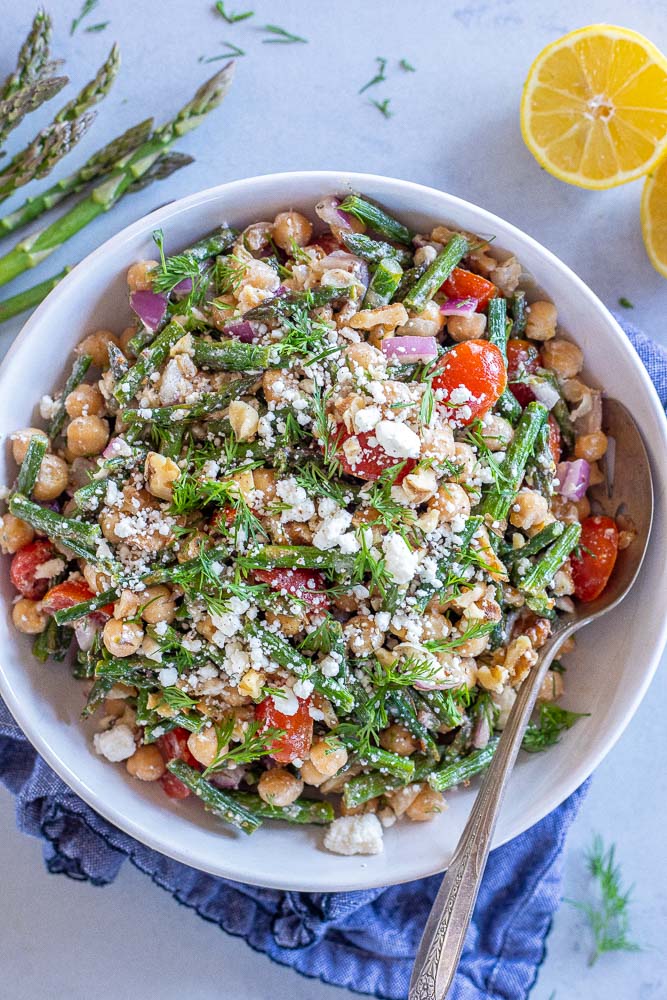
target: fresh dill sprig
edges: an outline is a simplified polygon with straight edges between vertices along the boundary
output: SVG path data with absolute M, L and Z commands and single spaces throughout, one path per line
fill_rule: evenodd
M 217 258 L 214 269 L 214 278 L 216 289 L 218 295 L 228 294 L 237 291 L 245 276 L 248 264 L 233 254 L 230 255 L 222 256 Z
M 230 716 L 216 729 L 217 745 L 217 751 L 213 760 L 203 773 L 204 777 L 226 768 L 231 764 L 239 765 L 252 763 L 269 754 L 276 741 L 285 734 L 283 729 L 269 728 L 261 730 L 263 723 L 259 721 L 249 723 L 241 743 L 230 748 L 229 744 L 231 739 L 235 724 L 234 716 Z
M 331 329 L 324 323 L 312 319 L 309 314 L 310 304 L 306 302 L 294 308 L 291 315 L 283 320 L 283 336 L 276 346 L 281 357 L 288 357 L 294 354 L 302 354 L 307 355 L 324 347 L 325 340 Z
M 358 93 L 361 94 L 371 87 L 380 83 L 386 80 L 386 74 L 385 72 L 387 64 L 387 59 L 380 57 L 376 57 L 375 60 L 378 66 L 377 72 L 375 74 L 367 83 L 362 86 Z
M 587 866 L 590 874 L 597 884 L 599 899 L 594 902 L 566 900 L 585 915 L 593 935 L 594 947 L 589 959 L 589 965 L 593 965 L 603 953 L 613 951 L 637 952 L 641 950 L 640 946 L 629 938 L 630 927 L 629 908 L 633 887 L 623 890 L 620 866 L 616 863 L 615 854 L 616 849 L 614 843 L 607 849 L 600 835 L 595 835 L 592 845 L 586 856 Z
M 261 30 L 277 37 L 263 39 L 263 44 L 280 44 L 307 43 L 307 39 L 301 36 L 296 35 L 281 27 L 267 23 Z
M 161 694 L 163 701 L 172 709 L 178 712 L 195 707 L 198 702 L 190 697 L 178 687 L 173 686 L 162 689 Z
M 529 724 L 524 735 L 522 745 L 523 749 L 529 752 L 539 752 L 558 743 L 562 732 L 569 729 L 582 717 L 586 717 L 591 713 L 579 713 L 567 710 L 556 704 L 547 702 L 540 704 L 538 725 Z
M 323 449 L 323 464 L 328 474 L 333 478 L 340 476 L 342 472 L 341 464 L 337 454 L 341 440 L 341 432 L 330 419 L 326 411 L 327 402 L 331 394 L 331 390 L 323 393 L 319 386 L 316 386 L 311 398 L 311 410 L 313 417 L 313 435 Z
M 390 531 L 398 532 L 405 535 L 405 530 L 414 524 L 416 517 L 415 510 L 401 503 L 392 496 L 392 489 L 395 485 L 398 477 L 405 467 L 405 461 L 383 470 L 379 476 L 365 492 L 365 498 L 369 506 L 377 512 L 377 519 Z
M 622 307 L 628 309 L 633 309 L 634 307 L 633 303 L 626 297 L 623 296 L 618 298 L 618 304 Z
M 416 72 L 415 68 L 406 58 L 402 58 L 399 63 L 400 68 L 407 72 Z
M 294 237 L 290 237 L 290 255 L 295 262 L 299 264 L 311 264 L 312 260 L 308 253 L 298 244 Z
M 184 280 L 190 280 L 192 284 L 192 290 L 189 297 L 193 304 L 204 299 L 209 280 L 208 275 L 200 270 L 199 263 L 186 253 L 177 254 L 169 257 L 165 257 L 163 231 L 160 229 L 153 232 L 153 238 L 160 254 L 160 263 L 153 273 L 153 291 L 160 293 L 170 293 L 174 287 Z
M 435 408 L 435 393 L 430 381 L 426 385 L 421 401 L 418 419 L 420 425 L 428 427 L 432 424 Z
M 337 482 L 330 477 L 325 470 L 314 461 L 310 461 L 295 473 L 295 482 L 305 489 L 309 496 L 318 496 L 333 500 L 340 506 L 345 506 L 354 498 L 351 490 L 346 490 Z
M 483 425 L 478 418 L 469 425 L 466 434 L 466 441 L 476 449 L 478 455 L 488 466 L 495 483 L 500 488 L 507 487 L 509 480 L 507 476 L 503 471 L 501 466 L 496 459 L 483 435 Z
M 99 4 L 99 0 L 84 0 L 80 11 L 77 17 L 72 20 L 70 28 L 70 36 L 74 34 L 83 20 L 89 16 L 96 8 Z
M 221 480 L 200 478 L 184 470 L 174 484 L 172 495 L 171 511 L 178 516 L 211 505 L 229 513 L 229 525 L 220 524 L 217 529 L 232 535 L 236 545 L 251 539 L 255 540 L 260 537 L 266 538 L 266 533 L 260 522 L 249 506 L 237 482 L 232 478 Z M 236 472 L 256 467 L 258 463 L 250 463 Z
M 109 25 L 110 21 L 105 21 L 87 27 L 83 30 L 87 33 L 99 33 L 105 30 Z
M 468 642 L 489 634 L 493 631 L 496 623 L 480 620 L 476 620 L 469 623 L 462 634 L 442 639 L 426 640 L 423 644 L 425 648 L 431 652 L 438 653 L 451 652 Z
M 226 11 L 223 0 L 216 0 L 215 8 L 222 18 L 230 25 L 247 19 L 254 16 L 254 11 L 237 12 L 233 11 Z
M 372 100 L 369 103 L 377 109 L 387 119 L 393 117 L 394 113 L 390 108 L 390 98 L 386 98 L 382 101 Z
M 308 652 L 328 654 L 334 649 L 342 651 L 343 647 L 343 635 L 341 622 L 327 616 L 312 631 L 307 633 L 298 648 Z
M 353 584 L 364 584 L 371 592 L 376 588 L 383 598 L 386 607 L 395 589 L 392 578 L 386 567 L 385 557 L 372 553 L 372 541 L 369 545 L 367 527 L 361 527 L 356 530 L 356 536 L 360 547 L 354 558 L 351 578 Z
M 246 52 L 238 46 L 231 42 L 226 41 L 222 43 L 226 47 L 224 52 L 220 54 L 208 57 L 200 56 L 198 62 L 206 64 L 225 59 L 235 58 L 245 56 Z

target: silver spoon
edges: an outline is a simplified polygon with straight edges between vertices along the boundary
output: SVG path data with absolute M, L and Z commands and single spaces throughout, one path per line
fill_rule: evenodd
M 566 639 L 578 630 L 616 607 L 629 592 L 642 565 L 650 533 L 653 513 L 653 490 L 648 456 L 637 425 L 627 409 L 616 400 L 609 399 L 604 402 L 604 428 L 611 442 L 606 461 L 606 481 L 588 492 L 594 503 L 594 511 L 614 517 L 623 512 L 632 519 L 637 533 L 633 542 L 619 553 L 612 576 L 603 594 L 594 601 L 576 606 L 575 611 L 559 620 L 552 634 L 540 651 L 539 658 L 522 684 L 495 753 L 431 910 L 417 953 L 409 990 L 409 1000 L 444 1000 L 454 978 L 487 860 L 492 838 L 508 781 L 540 688 L 549 667 Z

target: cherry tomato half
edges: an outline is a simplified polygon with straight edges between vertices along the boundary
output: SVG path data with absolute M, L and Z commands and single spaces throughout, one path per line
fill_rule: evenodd
M 45 539 L 38 539 L 24 546 L 14 554 L 10 567 L 10 578 L 13 585 L 23 596 L 32 600 L 40 600 L 48 590 L 49 582 L 48 578 L 38 578 L 36 574 L 39 567 L 43 564 L 54 558 L 55 551 L 51 543 Z
M 276 761 L 282 763 L 288 763 L 296 759 L 307 759 L 312 742 L 313 728 L 313 720 L 309 713 L 310 699 L 299 699 L 299 706 L 294 715 L 286 715 L 276 709 L 273 699 L 269 696 L 257 705 L 255 709 L 255 717 L 263 722 L 262 731 L 270 728 L 283 730 L 285 734 L 274 741 L 270 755 Z
M 96 596 L 84 581 L 66 581 L 55 586 L 48 590 L 42 601 L 43 610 L 47 613 L 52 614 L 57 611 L 68 608 Z M 99 614 L 110 617 L 113 613 L 113 602 L 99 609 L 93 614 Z
M 481 276 L 456 266 L 439 290 L 450 298 L 474 298 L 478 300 L 477 311 L 482 311 L 488 304 L 491 298 L 497 296 L 498 290 L 494 284 Z
M 523 374 L 532 374 L 539 368 L 541 361 L 539 350 L 530 341 L 519 339 L 510 339 L 507 344 L 507 355 L 508 377 L 510 381 L 509 389 L 523 408 L 536 399 L 534 392 L 530 386 L 521 382 L 512 382 L 512 380 L 518 378 Z
M 605 589 L 614 567 L 618 552 L 618 529 L 614 519 L 604 516 L 591 516 L 582 521 L 582 532 L 580 538 L 580 556 L 571 556 L 571 565 L 576 597 L 583 602 L 591 601 L 597 598 Z
M 355 435 L 347 431 L 345 427 L 340 424 L 337 441 L 338 451 L 337 455 L 343 470 L 346 474 L 369 481 L 376 481 L 386 469 L 391 469 L 402 462 L 403 465 L 395 480 L 395 484 L 400 484 L 405 477 L 416 465 L 416 460 L 411 458 L 399 460 L 387 454 L 383 448 L 377 443 L 372 445 L 368 442 L 375 439 L 372 432 L 361 432 Z M 342 448 L 343 443 L 350 438 L 356 436 L 361 449 L 361 454 L 354 465 L 350 464 Z
M 555 465 L 560 462 L 562 452 L 561 441 L 561 433 L 557 422 L 554 417 L 550 414 L 548 418 L 547 428 L 548 432 L 548 443 Z
M 444 403 L 458 422 L 463 425 L 469 424 L 476 418 L 488 411 L 497 401 L 506 387 L 507 381 L 504 360 L 499 348 L 485 340 L 471 340 L 459 344 L 443 355 L 437 365 L 442 371 L 432 379 L 433 389 L 444 391 Z M 455 394 L 458 389 L 466 390 L 471 398 L 458 400 Z
M 183 760 L 187 764 L 198 769 L 202 768 L 187 746 L 187 740 L 190 734 L 187 730 L 181 727 L 176 728 L 157 738 L 156 743 L 165 763 L 175 759 Z M 168 771 L 159 779 L 165 794 L 174 799 L 184 799 L 190 795 L 190 790 L 174 775 Z
M 326 594 L 321 592 L 326 588 L 326 580 L 322 572 L 306 569 L 277 568 L 268 570 L 256 570 L 254 575 L 257 580 L 266 584 L 272 589 L 278 591 L 284 591 L 297 597 L 313 608 L 326 609 L 329 605 L 329 600 Z

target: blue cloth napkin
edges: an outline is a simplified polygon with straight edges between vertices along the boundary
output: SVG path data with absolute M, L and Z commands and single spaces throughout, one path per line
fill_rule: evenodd
M 158 854 L 116 829 L 79 799 L 38 756 L 0 700 L 0 779 L 15 796 L 19 830 L 42 839 L 47 870 L 101 886 L 112 882 L 127 859 L 180 902 L 281 964 L 288 965 L 304 975 L 387 1000 L 406 998 L 412 962 L 432 902 L 440 882 L 439 876 L 388 888 L 356 892 L 303 894 L 256 888 L 204 874 Z M 492 852 L 450 1000 L 521 1000 L 529 994 L 542 960 L 551 920 L 560 902 L 561 861 L 566 834 L 586 792 L 587 782 L 548 816 L 516 839 Z M 667 403 L 667 353 L 626 322 L 622 323 L 655 384 L 664 407 Z

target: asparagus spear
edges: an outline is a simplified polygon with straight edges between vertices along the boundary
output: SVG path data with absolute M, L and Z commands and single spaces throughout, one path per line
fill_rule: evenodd
M 409 251 L 395 247 L 389 243 L 373 239 L 361 233 L 341 233 L 341 239 L 348 251 L 372 264 L 379 264 L 384 258 L 393 258 L 403 267 L 409 267 L 412 262 L 412 256 Z
M 438 289 L 449 276 L 469 248 L 467 240 L 457 233 L 450 240 L 445 247 L 430 265 L 408 293 L 403 301 L 406 308 L 420 312 L 432 298 Z
M 172 760 L 167 765 L 169 771 L 177 777 L 185 786 L 202 800 L 204 807 L 218 817 L 238 827 L 246 833 L 250 834 L 261 825 L 261 818 L 236 801 L 227 793 L 216 788 L 203 778 L 196 770 L 180 760 Z
M 509 327 L 506 317 L 506 300 L 500 296 L 491 300 L 488 307 L 488 340 L 499 348 L 507 365 L 507 343 L 509 332 Z M 496 404 L 496 411 L 515 425 L 521 417 L 521 407 L 507 386 Z
M 437 791 L 442 792 L 472 778 L 486 768 L 491 761 L 499 740 L 499 737 L 492 737 L 484 748 L 473 751 L 463 758 L 445 764 L 429 776 L 428 781 L 430 786 Z
M 386 304 L 390 302 L 397 289 L 403 274 L 403 269 L 395 258 L 389 257 L 380 260 L 375 269 L 364 298 L 363 309 L 373 309 Z
M 54 612 L 54 618 L 58 625 L 64 625 L 76 621 L 101 608 L 117 600 L 120 592 L 116 589 L 109 589 L 87 600 L 58 611 Z
M 168 427 L 176 420 L 180 422 L 199 419 L 218 410 L 224 410 L 230 403 L 257 381 L 253 378 L 236 380 L 223 392 L 203 394 L 195 404 L 175 404 L 166 406 L 141 409 L 128 409 L 121 411 L 121 419 L 127 423 L 141 422 L 163 427 Z
M 149 118 L 124 132 L 90 157 L 79 170 L 62 179 L 40 194 L 27 199 L 20 207 L 0 220 L 0 235 L 4 235 L 23 227 L 53 208 L 69 195 L 79 192 L 90 182 L 108 173 L 119 159 L 127 155 L 148 139 L 153 126 L 153 120 Z
M 43 8 L 39 8 L 35 15 L 29 32 L 19 52 L 16 69 L 5 80 L 0 88 L 0 101 L 4 101 L 38 79 L 47 65 L 49 54 L 49 46 L 51 34 L 51 19 Z
M 67 76 L 60 76 L 38 80 L 19 90 L 6 99 L 0 102 L 0 146 L 4 141 L 8 134 L 19 125 L 25 116 L 35 110 L 45 102 L 51 99 L 69 82 Z
M 115 44 L 94 78 L 70 101 L 57 113 L 52 123 L 38 134 L 26 149 L 17 154 L 0 173 L 0 200 L 4 200 L 18 188 L 36 177 L 46 176 L 55 165 L 78 141 L 94 119 L 87 113 L 106 96 L 117 74 L 120 64 L 120 56 L 118 48 Z
M 526 307 L 525 292 L 521 291 L 517 291 L 512 297 L 511 302 L 511 313 L 513 321 L 510 335 L 514 338 L 521 338 L 524 336 L 526 327 Z
M 551 582 L 565 560 L 578 544 L 581 533 L 581 525 L 578 521 L 568 525 L 558 538 L 551 545 L 546 552 L 533 568 L 520 582 L 520 588 L 527 593 L 534 595 L 540 595 Z
M 506 565 L 510 566 L 514 563 L 524 558 L 535 555 L 562 535 L 566 526 L 564 522 L 553 521 L 527 541 L 525 545 L 515 549 L 513 548 L 503 552 L 502 557 Z
M 52 416 L 49 424 L 48 435 L 50 439 L 54 439 L 60 433 L 66 417 L 65 402 L 68 395 L 81 383 L 87 372 L 92 362 L 92 357 L 89 355 L 81 355 L 75 359 L 69 375 L 66 381 L 55 411 Z
M 237 805 L 247 809 L 252 815 L 262 818 L 277 820 L 300 824 L 310 824 L 325 825 L 334 819 L 333 808 L 329 802 L 301 799 L 297 799 L 288 806 L 283 807 L 264 802 L 259 796 L 250 792 L 230 791 L 225 794 Z
M 97 186 L 83 199 L 52 224 L 39 232 L 33 234 L 0 259 L 0 286 L 38 263 L 100 215 L 111 209 L 122 197 L 136 180 L 145 175 L 177 139 L 203 122 L 205 115 L 219 105 L 229 88 L 233 74 L 233 63 L 229 63 L 217 74 L 204 84 L 174 118 L 155 132 L 153 136 L 130 155 L 119 160 L 108 179 Z
M 172 346 L 185 335 L 186 331 L 178 322 L 172 321 L 155 339 L 151 344 L 142 351 L 133 367 L 117 382 L 114 391 L 115 398 L 121 403 L 127 403 L 135 394 L 140 387 L 145 378 L 160 367 L 167 357 Z
M 351 214 L 367 225 L 374 231 L 391 240 L 403 244 L 409 245 L 411 241 L 411 235 L 407 227 L 389 215 L 377 206 L 356 195 L 349 195 L 339 207 L 341 211 Z
M 268 367 L 271 349 L 270 347 L 234 340 L 218 342 L 207 341 L 200 338 L 194 338 L 194 359 L 197 365 L 215 371 L 246 371 L 253 370 L 260 371 Z
M 504 521 L 507 517 L 511 505 L 523 479 L 527 462 L 533 451 L 539 432 L 547 420 L 548 412 L 544 406 L 537 402 L 530 402 L 523 412 L 512 441 L 507 448 L 506 455 L 501 467 L 502 476 L 497 481 L 507 485 L 503 489 L 496 483 L 484 497 L 477 512 L 486 517 L 492 522 Z
M 33 654 L 42 664 L 51 658 L 60 663 L 65 657 L 71 644 L 72 632 L 59 627 L 53 618 L 50 618 L 43 632 L 36 636 L 32 649 Z
M 72 268 L 66 267 L 56 275 L 0 302 L 0 324 L 27 310 L 38 306 L 49 293 Z
M 9 501 L 9 510 L 16 516 L 30 524 L 38 531 L 52 538 L 57 538 L 76 554 L 95 562 L 95 547 L 102 536 L 99 527 L 67 518 L 51 510 L 29 500 L 21 494 L 14 494 Z
M 47 443 L 43 437 L 37 435 L 30 438 L 27 450 L 19 471 L 17 482 L 17 491 L 25 496 L 29 497 L 33 491 L 47 447 Z

